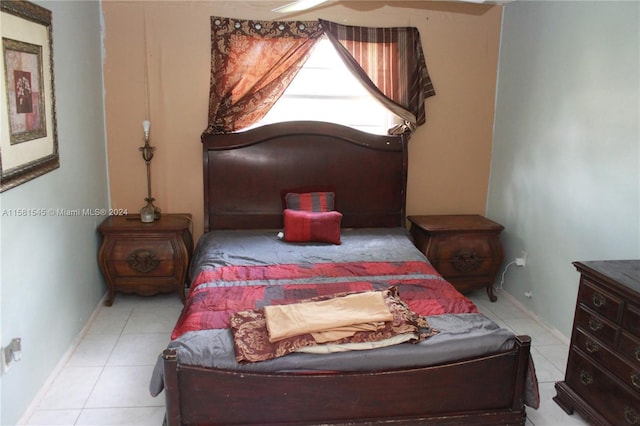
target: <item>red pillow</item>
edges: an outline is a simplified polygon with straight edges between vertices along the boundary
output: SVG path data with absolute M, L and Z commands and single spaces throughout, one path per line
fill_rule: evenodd
M 336 244 L 340 244 L 340 226 L 342 217 L 341 213 L 336 211 L 322 212 L 313 212 L 298 210 L 284 209 L 284 240 L 288 242 L 323 242 Z

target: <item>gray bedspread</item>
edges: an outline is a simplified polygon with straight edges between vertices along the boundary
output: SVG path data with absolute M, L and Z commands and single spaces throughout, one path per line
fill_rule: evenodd
M 351 262 L 382 261 L 428 261 L 424 255 L 414 246 L 408 231 L 402 228 L 377 228 L 373 229 L 342 229 L 341 234 L 341 245 L 322 243 L 289 243 L 279 239 L 277 230 L 214 231 L 204 235 L 199 241 L 194 253 L 190 268 L 190 277 L 194 278 L 203 270 L 222 266 L 239 265 L 267 265 L 296 263 Z
M 178 363 L 214 368 L 256 372 L 353 371 L 365 371 L 435 365 L 510 349 L 514 346 L 515 336 L 512 332 L 499 326 L 483 314 L 447 314 L 428 317 L 429 325 L 440 332 L 417 344 L 407 343 L 370 350 L 332 353 L 320 355 L 297 353 L 263 362 L 240 364 L 235 360 L 233 337 L 229 329 L 217 329 L 189 332 L 170 342 L 168 347 L 177 349 Z M 406 230 L 398 228 L 388 229 L 366 229 L 342 230 L 342 245 L 322 244 L 293 244 L 278 240 L 276 231 L 217 231 L 206 234 L 199 242 L 196 248 L 190 270 L 191 278 L 196 277 L 202 270 L 229 265 L 268 265 L 281 263 L 322 262 L 393 261 L 422 260 L 427 261 L 423 254 L 415 248 Z M 150 393 L 155 397 L 163 390 L 162 357 L 159 355 L 150 383 Z M 531 372 L 528 387 L 527 405 L 536 406 L 536 394 L 535 373 Z

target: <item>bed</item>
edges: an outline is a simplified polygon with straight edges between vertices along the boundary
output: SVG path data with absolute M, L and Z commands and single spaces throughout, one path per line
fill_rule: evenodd
M 331 123 L 289 121 L 239 133 L 203 137 L 205 233 L 197 245 L 190 270 L 191 283 L 184 309 L 172 334 L 172 340 L 158 360 L 149 388 L 154 397 L 164 392 L 167 425 L 212 424 L 295 425 L 338 424 L 525 424 L 525 404 L 536 409 L 539 401 L 528 336 L 515 336 L 478 312 L 474 304 L 445 281 L 413 245 L 405 226 L 408 134 L 381 137 Z M 257 351 L 237 340 L 247 329 L 250 342 L 260 340 L 266 310 L 301 301 L 314 303 L 367 293 L 381 294 L 410 320 L 414 336 L 404 343 L 389 343 L 372 349 L 354 348 L 348 338 L 339 345 L 316 345 L 308 340 L 269 344 L 269 351 Z M 317 215 L 290 206 L 310 194 L 330 194 L 332 207 Z M 356 344 L 372 345 L 370 340 L 361 339 Z

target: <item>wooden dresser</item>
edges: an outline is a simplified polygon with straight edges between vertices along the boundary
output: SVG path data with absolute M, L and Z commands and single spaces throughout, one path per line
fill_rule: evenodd
M 493 292 L 493 284 L 503 259 L 503 250 L 499 238 L 499 234 L 505 227 L 480 215 L 426 215 L 424 216 L 409 216 L 408 220 L 412 223 L 410 230 L 415 244 L 425 255 L 440 274 L 462 292 L 485 288 L 491 301 L 497 300 Z
M 107 282 L 109 294 L 105 304 L 111 307 L 116 291 L 146 295 L 177 291 L 184 302 L 185 297 L 184 290 L 188 267 L 193 249 L 190 214 L 163 214 L 159 219 L 151 223 L 141 223 L 139 215 L 117 216 L 108 217 L 98 228 L 103 237 L 98 257 L 100 267 Z
M 640 425 L 640 260 L 575 262 L 574 265 L 581 274 L 566 374 L 563 382 L 556 383 L 557 394 L 553 399 L 568 413 L 578 412 L 592 424 L 601 425 Z

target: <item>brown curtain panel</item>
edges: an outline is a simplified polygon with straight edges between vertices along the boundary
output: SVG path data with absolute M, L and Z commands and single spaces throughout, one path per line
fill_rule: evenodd
M 411 129 L 425 123 L 425 99 L 436 94 L 427 69 L 419 32 L 414 27 L 386 28 L 374 28 L 347 26 L 320 19 L 320 24 L 345 62 L 352 72 L 378 100 L 404 120 Z
M 318 22 L 296 21 L 285 22 L 269 21 L 243 20 L 219 17 L 211 17 L 211 70 L 209 109 L 209 124 L 204 134 L 230 133 L 248 127 L 261 119 L 282 94 L 309 56 L 314 45 L 323 34 Z

